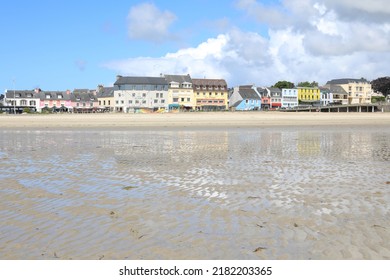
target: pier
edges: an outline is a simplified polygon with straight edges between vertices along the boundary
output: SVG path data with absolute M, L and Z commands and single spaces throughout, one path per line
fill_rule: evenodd
M 378 112 L 383 112 L 383 110 L 379 105 L 375 104 L 351 104 L 347 105 L 339 105 L 317 106 L 300 106 L 293 108 L 288 108 L 280 111 L 291 112 L 345 112 L 373 112 L 371 113 Z

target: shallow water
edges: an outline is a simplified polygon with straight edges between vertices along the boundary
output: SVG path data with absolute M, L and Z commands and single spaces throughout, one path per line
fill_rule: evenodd
M 148 131 L 100 131 L 96 130 L 32 131 L 0 131 L 0 190 L 2 199 L 0 203 L 0 259 L 259 259 L 390 259 L 390 127 L 336 128 L 280 127 L 282 128 Z

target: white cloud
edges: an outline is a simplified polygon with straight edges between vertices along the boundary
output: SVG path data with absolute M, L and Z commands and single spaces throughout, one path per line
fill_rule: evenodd
M 129 37 L 133 39 L 139 39 L 159 43 L 174 38 L 169 32 L 169 28 L 172 23 L 176 20 L 176 16 L 172 12 L 168 11 L 162 11 L 157 8 L 154 4 L 148 3 L 143 3 L 136 6 L 133 6 L 130 11 L 127 18 L 128 30 Z
M 279 80 L 289 80 L 295 83 L 303 81 L 317 81 L 321 84 L 333 78 L 351 77 L 373 79 L 382 76 L 388 75 L 388 61 L 390 61 L 390 19 L 367 21 L 373 14 L 381 15 L 388 12 L 387 5 L 381 12 L 376 8 L 381 1 L 373 1 L 373 8 L 360 1 L 350 6 L 361 15 L 367 15 L 360 18 L 348 18 L 344 10 L 351 4 L 348 0 L 335 1 L 331 0 L 294 0 L 278 2 L 275 6 L 267 6 L 255 0 L 239 0 L 237 6 L 247 11 L 250 18 L 269 24 L 268 36 L 262 36 L 258 33 L 244 31 L 236 27 L 213 38 L 208 39 L 194 47 L 180 49 L 175 52 L 171 52 L 159 57 L 138 57 L 105 63 L 105 67 L 112 69 L 123 75 L 148 75 L 155 76 L 161 73 L 172 74 L 189 74 L 193 77 L 225 78 L 230 86 L 241 84 L 271 85 Z

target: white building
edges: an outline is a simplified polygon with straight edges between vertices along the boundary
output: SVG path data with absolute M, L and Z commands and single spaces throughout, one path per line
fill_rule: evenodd
M 22 112 L 24 108 L 28 108 L 33 111 L 39 111 L 40 100 L 39 93 L 38 93 L 33 90 L 6 90 L 4 94 L 4 106 L 14 106 L 16 111 L 18 112 Z
M 117 80 L 114 84 L 114 90 L 115 112 L 138 112 L 143 109 L 150 111 L 156 111 L 160 109 L 168 110 L 168 84 L 164 77 L 126 77 L 118 76 Z
M 298 106 L 298 89 L 296 88 L 292 88 L 294 89 L 282 89 L 282 102 L 281 107 L 284 108 L 293 108 Z
M 320 88 L 320 105 L 322 106 L 326 106 L 330 104 L 333 104 L 333 93 L 327 88 Z

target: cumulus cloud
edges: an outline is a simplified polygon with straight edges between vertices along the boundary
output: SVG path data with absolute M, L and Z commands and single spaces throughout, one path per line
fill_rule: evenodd
M 176 19 L 176 15 L 169 11 L 162 11 L 157 8 L 154 4 L 148 3 L 141 3 L 141 4 L 134 6 L 131 8 L 127 18 L 128 30 L 128 34 L 130 38 L 144 40 L 159 43 L 173 38 L 172 34 L 169 33 L 169 28 Z
M 236 5 L 252 19 L 269 25 L 268 34 L 262 35 L 256 32 L 247 32 L 235 26 L 228 31 L 208 39 L 196 46 L 189 48 L 183 48 L 159 57 L 138 57 L 108 62 L 104 66 L 124 75 L 136 75 L 183 74 L 189 73 L 193 77 L 225 78 L 230 86 L 241 84 L 271 85 L 280 80 L 289 80 L 295 83 L 302 81 L 317 81 L 321 84 L 333 78 L 351 77 L 373 79 L 382 76 L 388 75 L 388 61 L 390 61 L 390 19 L 366 21 L 374 15 L 380 16 L 390 12 L 384 1 L 376 0 L 368 2 L 373 6 L 368 5 L 363 1 L 354 0 L 352 5 L 349 0 L 285 0 L 268 6 L 256 0 L 239 0 Z M 347 17 L 347 6 L 363 17 L 359 18 Z M 384 9 L 378 9 L 381 3 Z

